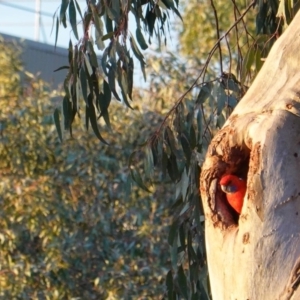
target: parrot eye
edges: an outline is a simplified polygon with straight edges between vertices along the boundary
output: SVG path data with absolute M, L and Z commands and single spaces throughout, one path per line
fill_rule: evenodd
M 229 184 L 223 185 L 221 185 L 221 190 L 222 188 L 223 192 L 228 193 L 233 193 L 237 192 L 238 189 L 237 188 L 233 183 L 232 185 L 229 181 Z
M 228 193 L 235 193 L 237 191 L 237 187 L 234 185 L 229 184 L 226 189 Z

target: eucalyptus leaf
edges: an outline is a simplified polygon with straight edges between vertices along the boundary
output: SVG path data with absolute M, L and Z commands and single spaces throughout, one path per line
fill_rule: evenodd
M 84 100 L 88 106 L 88 99 L 87 101 L 88 92 L 87 83 L 87 79 L 86 74 L 84 68 L 81 68 L 80 71 L 80 77 L 81 89 Z
M 76 11 L 75 7 L 74 0 L 70 0 L 69 9 L 69 18 L 72 29 L 75 36 L 77 40 L 79 39 L 78 34 L 77 28 Z
M 145 40 L 141 30 L 138 26 L 136 30 L 136 37 L 139 44 L 142 49 L 145 50 L 149 47 L 148 46 Z
M 139 171 L 136 169 L 132 167 L 130 170 L 131 174 L 132 177 L 139 187 L 148 192 L 150 192 L 146 185 L 144 183 L 141 176 Z
M 60 116 L 59 115 L 60 113 L 58 108 L 57 107 L 54 111 L 53 117 L 56 128 L 59 138 L 61 142 L 63 141 L 62 132 L 60 120 Z
M 82 22 L 83 20 L 83 16 L 79 5 L 77 1 L 78 0 L 75 0 L 75 2 L 76 8 L 80 15 Z
M 69 0 L 61 0 L 60 18 L 60 22 L 63 22 L 65 18 L 66 11 L 68 7 L 69 3 Z
M 189 298 L 188 288 L 187 284 L 187 280 L 183 269 L 182 265 L 180 265 L 177 272 L 178 276 L 178 285 L 181 292 L 184 298 L 187 299 Z
M 92 128 L 97 138 L 102 142 L 107 145 L 109 144 L 104 140 L 104 139 L 100 133 L 98 126 L 96 114 L 95 109 L 93 103 L 93 101 L 92 94 L 89 94 L 88 97 L 88 102 L 87 111 L 91 125 Z
M 113 66 L 110 66 L 109 68 L 108 77 L 108 81 L 110 89 L 113 94 L 118 101 L 122 101 L 121 100 L 119 96 L 116 91 L 115 84 L 115 79 L 116 79 L 115 75 L 115 71 Z

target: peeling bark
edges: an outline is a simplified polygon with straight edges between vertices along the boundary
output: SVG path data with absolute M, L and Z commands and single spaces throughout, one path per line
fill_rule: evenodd
M 300 127 L 300 12 L 298 12 L 290 26 L 274 45 L 263 67 L 249 90 L 240 102 L 224 126 L 217 134 L 211 143 L 202 169 L 200 187 L 206 220 L 206 242 L 212 294 L 214 300 L 247 300 L 300 299 Z M 218 184 L 220 177 L 227 173 L 235 174 L 247 179 L 247 190 L 241 215 L 236 215 L 229 206 Z

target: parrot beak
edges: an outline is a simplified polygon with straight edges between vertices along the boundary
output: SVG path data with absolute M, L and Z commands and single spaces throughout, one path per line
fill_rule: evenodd
M 232 185 L 221 185 L 221 188 L 224 193 L 235 193 L 237 190 L 236 186 Z

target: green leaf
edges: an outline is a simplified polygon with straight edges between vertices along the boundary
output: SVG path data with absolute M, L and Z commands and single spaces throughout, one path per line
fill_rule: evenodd
M 181 143 L 185 156 L 187 160 L 187 164 L 189 165 L 192 153 L 192 151 L 188 140 L 184 134 L 182 132 L 180 140 L 181 142 Z
M 90 10 L 87 11 L 89 12 L 84 14 L 83 25 L 84 32 L 89 31 L 89 28 L 92 22 L 92 12 L 91 14 Z
M 78 47 L 79 46 L 75 45 L 73 53 L 72 65 L 73 69 L 73 88 L 74 86 L 76 87 L 77 83 L 78 77 L 78 58 L 79 56 Z M 76 88 L 75 87 L 75 89 L 76 91 Z
M 55 48 L 56 48 L 58 36 L 59 28 L 59 19 L 57 16 L 56 22 L 56 26 L 55 41 Z
M 190 207 L 190 203 L 188 202 L 186 202 L 184 206 L 182 208 L 179 214 L 181 216 L 187 213 L 188 210 L 189 212 Z
M 107 126 L 111 131 L 112 128 L 111 127 L 109 115 L 108 111 L 106 111 L 102 113 L 102 116 Z
M 145 40 L 140 28 L 138 27 L 136 30 L 136 37 L 139 44 L 142 49 L 145 50 L 149 47 L 148 46 Z
M 127 75 L 128 77 L 127 76 L 128 90 L 128 95 L 131 100 L 132 100 L 133 81 L 134 62 L 132 58 L 128 55 L 129 56 L 128 59 L 129 60 L 128 65 Z
M 70 0 L 69 9 L 69 18 L 72 29 L 75 36 L 77 40 L 79 39 L 78 36 L 77 28 L 76 11 L 75 7 L 74 0 Z
M 103 34 L 102 36 L 96 29 L 95 32 L 95 43 L 97 46 L 98 50 L 102 50 L 101 51 L 105 49 L 105 45 L 102 38 L 103 38 Z
M 211 93 L 212 85 L 210 83 L 203 85 L 200 89 L 200 91 L 197 97 L 196 102 L 198 104 L 202 104 L 207 100 Z
M 222 112 L 228 100 L 228 96 L 227 96 L 224 91 L 224 93 L 220 92 L 217 99 L 217 115 L 220 115 Z M 224 90 L 221 88 L 220 88 L 220 89 Z
M 133 109 L 128 101 L 127 97 L 128 91 L 127 75 L 125 70 L 120 67 L 119 66 L 117 71 L 118 77 L 118 82 L 121 89 L 121 91 L 124 103 L 126 104 L 126 106 L 132 109 Z
M 238 101 L 237 98 L 231 95 L 227 98 L 227 105 L 232 108 L 233 108 L 237 105 Z
M 54 72 L 56 72 L 64 69 L 68 69 L 71 67 L 67 66 L 62 66 L 58 68 L 53 71 Z
M 111 92 L 108 84 L 104 79 L 103 84 L 103 93 L 100 93 L 98 97 L 98 101 L 100 108 L 101 112 L 100 117 L 103 117 L 104 120 L 109 129 L 111 129 L 110 120 L 108 112 L 108 108 L 110 104 L 111 100 Z
M 156 14 L 155 14 L 150 6 L 151 5 L 148 5 L 146 15 L 146 19 L 145 17 L 148 26 L 148 30 L 150 34 L 151 38 L 153 35 L 155 22 L 156 20 Z
M 88 93 L 87 88 L 87 79 L 86 74 L 84 68 L 81 68 L 80 71 L 80 80 L 82 93 L 85 103 L 88 104 L 88 101 L 87 97 Z
M 161 1 L 159 1 L 158 4 L 162 9 L 166 10 L 169 8 Z
M 191 150 L 195 149 L 195 148 L 197 144 L 197 139 L 196 132 L 193 124 L 190 128 L 189 137 L 189 141 Z
M 216 126 L 221 129 L 225 123 L 226 121 L 226 120 L 223 114 L 221 113 L 217 118 Z
M 103 50 L 104 49 L 104 45 L 102 40 L 103 34 L 103 23 L 100 17 L 98 16 L 97 9 L 94 5 L 90 3 L 90 5 L 92 12 L 94 23 L 96 30 L 95 35 L 96 33 L 96 37 L 95 39 L 96 43 L 99 48 L 99 50 Z
M 98 68 L 98 62 L 96 54 L 94 50 L 94 48 L 91 41 L 88 41 L 88 45 L 89 53 L 90 60 L 93 67 Z
M 133 52 L 136 57 L 140 62 L 142 72 L 143 72 L 144 79 L 146 82 L 146 78 L 145 65 L 144 57 L 140 51 L 132 35 L 131 34 L 130 40 L 131 48 Z
M 116 91 L 115 86 L 115 71 L 113 66 L 111 66 L 109 67 L 108 80 L 110 89 L 113 94 L 117 100 L 121 102 L 121 100 L 119 96 Z
M 244 83 L 248 73 L 250 72 L 252 64 L 253 64 L 255 57 L 255 52 L 253 48 L 254 47 L 250 47 L 247 53 L 244 58 L 243 63 L 242 69 L 241 82 Z
M 202 111 L 200 108 L 197 113 L 197 126 L 198 138 L 197 136 L 198 146 L 200 143 L 200 145 L 202 144 L 203 130 L 203 124 Z
M 173 281 L 173 277 L 172 272 L 170 269 L 169 272 L 167 274 L 166 278 L 167 294 L 168 295 L 167 299 L 170 300 L 174 300 L 177 299 L 173 297 L 173 288 L 174 286 Z
M 67 10 L 69 4 L 69 0 L 62 0 L 62 2 L 60 12 L 60 22 L 64 22 L 66 10 Z
M 67 28 L 66 16 L 65 14 L 62 20 L 62 23 L 65 29 L 66 28 Z
M 110 19 L 116 22 L 117 24 L 119 19 L 119 14 L 116 12 L 119 11 L 119 10 L 116 11 L 116 10 L 107 6 L 106 7 L 106 11 L 107 15 L 109 18 Z M 118 3 L 116 3 L 120 1 L 113 1 L 113 4 L 117 4 L 118 6 Z
M 180 132 L 184 129 L 185 125 L 185 123 L 184 118 L 185 120 L 184 113 L 184 104 L 181 102 L 177 107 L 175 111 L 175 117 L 173 121 L 173 124 L 175 131 Z
M 85 113 L 86 111 L 85 116 L 85 123 L 86 129 L 88 132 L 90 120 L 89 114 L 89 111 L 88 104 L 86 104 L 85 109 Z
M 179 172 L 177 164 L 176 156 L 172 152 L 168 160 L 167 167 L 168 173 L 173 182 L 177 182 L 179 178 Z
M 108 52 L 108 48 L 106 48 L 103 52 L 101 60 L 101 66 L 103 71 L 106 76 L 108 76 L 107 65 Z
M 183 20 L 180 13 L 177 8 L 174 7 L 173 10 L 178 17 L 179 17 L 182 22 L 183 22 Z
M 80 15 L 82 22 L 83 20 L 83 16 L 79 5 L 78 4 L 77 0 L 75 0 L 75 2 L 76 8 Z
M 75 84 L 76 94 L 76 99 L 77 105 L 76 103 L 77 111 L 79 118 L 80 118 L 79 108 L 80 108 L 79 102 L 80 98 L 80 83 L 77 79 L 76 82 L 76 86 Z
M 192 267 L 192 263 L 198 261 L 198 258 L 196 253 L 194 249 L 192 244 L 193 242 L 190 230 L 188 233 L 188 240 L 187 244 L 188 252 L 190 267 Z M 191 281 L 194 281 L 198 276 L 198 272 L 193 273 L 195 274 L 191 274 Z
M 136 168 L 132 167 L 130 169 L 131 175 L 133 179 L 139 187 L 146 191 L 150 193 L 149 189 L 147 187 L 144 183 L 140 174 Z
M 225 89 L 236 92 L 236 93 L 240 93 L 241 84 L 236 78 L 234 74 L 230 73 L 223 73 L 222 76 L 222 82 Z
M 111 32 L 106 33 L 108 34 L 103 35 L 101 39 L 102 39 L 102 41 L 112 38 L 114 36 L 114 32 L 113 31 Z
M 140 51 L 132 35 L 130 37 L 130 41 L 132 49 L 137 59 L 138 58 L 139 60 L 144 59 L 144 57 L 142 53 Z
M 93 72 L 88 56 L 84 53 L 83 52 L 84 57 L 85 65 L 88 72 L 90 76 L 94 73 Z
M 177 239 L 178 231 L 178 229 L 179 225 L 177 221 L 174 221 L 170 227 L 169 232 L 168 238 L 168 242 L 170 246 L 173 246 L 174 244 L 175 239 Z
M 201 224 L 201 213 L 204 218 L 203 214 L 203 210 L 201 206 L 200 208 L 200 203 L 201 199 L 199 199 L 199 195 L 194 195 L 193 198 L 193 202 L 195 206 L 194 213 L 194 219 L 196 223 L 198 232 L 202 232 L 203 230 L 203 228 Z
M 261 33 L 261 32 L 265 30 L 263 30 L 265 26 L 265 21 L 267 17 L 267 9 L 268 11 L 267 3 L 266 3 L 263 1 L 259 1 L 259 8 L 258 12 L 256 16 L 256 33 L 257 35 Z
M 167 172 L 168 161 L 168 157 L 167 153 L 163 150 L 162 155 L 162 167 L 161 165 L 162 176 L 165 177 Z
M 102 142 L 107 145 L 109 144 L 103 139 L 103 138 L 100 133 L 98 126 L 96 114 L 95 109 L 93 102 L 93 97 L 91 93 L 88 96 L 88 103 L 87 110 L 89 118 L 91 125 L 92 128 L 97 138 Z
M 152 151 L 151 146 L 147 145 L 145 148 L 145 156 L 144 163 L 145 167 L 144 170 L 146 174 L 150 177 L 152 174 L 154 170 L 154 160 Z
M 174 239 L 173 244 L 170 248 L 170 252 L 172 268 L 175 270 L 177 269 L 178 258 L 177 239 Z
M 128 91 L 127 75 L 125 70 L 120 67 L 118 69 L 118 76 L 119 74 L 118 78 L 119 84 L 124 93 L 127 95 Z
M 165 132 L 165 138 L 172 152 L 172 153 L 176 154 L 177 152 L 177 150 L 175 138 L 173 132 L 168 125 L 167 127 L 166 125 Z
M 60 113 L 58 108 L 55 108 L 53 116 L 54 120 L 54 121 L 58 135 L 61 142 L 63 141 L 62 132 L 61 126 L 59 113 Z
M 173 277 L 172 272 L 170 269 L 168 273 L 167 272 L 166 281 L 166 285 L 168 290 L 173 290 Z
M 124 6 L 126 5 L 130 5 L 126 3 L 128 2 L 122 1 L 112 1 L 111 4 L 112 2 L 111 12 L 114 16 L 114 20 L 117 24 L 120 20 L 120 12 L 124 11 L 124 7 L 126 10 L 127 6 L 126 9 Z M 123 7 L 120 6 L 120 4 L 122 5 Z
M 261 52 L 259 48 L 257 48 L 255 58 L 256 70 L 257 74 L 261 68 L 263 64 L 263 61 L 261 59 Z
M 111 100 L 111 91 L 108 83 L 104 80 L 103 81 L 103 93 L 101 99 L 100 107 L 101 111 L 106 111 L 108 108 L 110 104 Z
M 72 71 L 72 67 L 73 53 L 73 48 L 72 41 L 70 38 L 69 42 L 68 55 L 68 59 L 69 65 L 71 68 Z
M 109 33 L 114 32 L 112 19 L 108 17 L 107 13 L 106 15 L 104 15 L 105 20 L 106 32 Z
M 168 9 L 172 9 L 175 13 L 181 20 L 183 23 L 183 20 L 178 10 L 174 5 L 173 0 L 162 0 L 162 1 L 166 6 Z
M 180 244 L 182 247 L 182 249 L 184 249 L 186 245 L 185 240 L 185 233 L 184 226 L 185 225 L 181 224 L 179 230 L 179 236 Z
M 70 119 L 71 113 L 71 104 L 70 100 L 68 96 L 65 96 L 63 99 L 63 108 L 64 124 L 64 128 L 65 130 L 70 128 L 71 122 L 71 117 Z
M 185 299 L 188 299 L 188 290 L 187 281 L 182 265 L 180 265 L 180 267 L 178 269 L 178 285 L 182 295 Z

